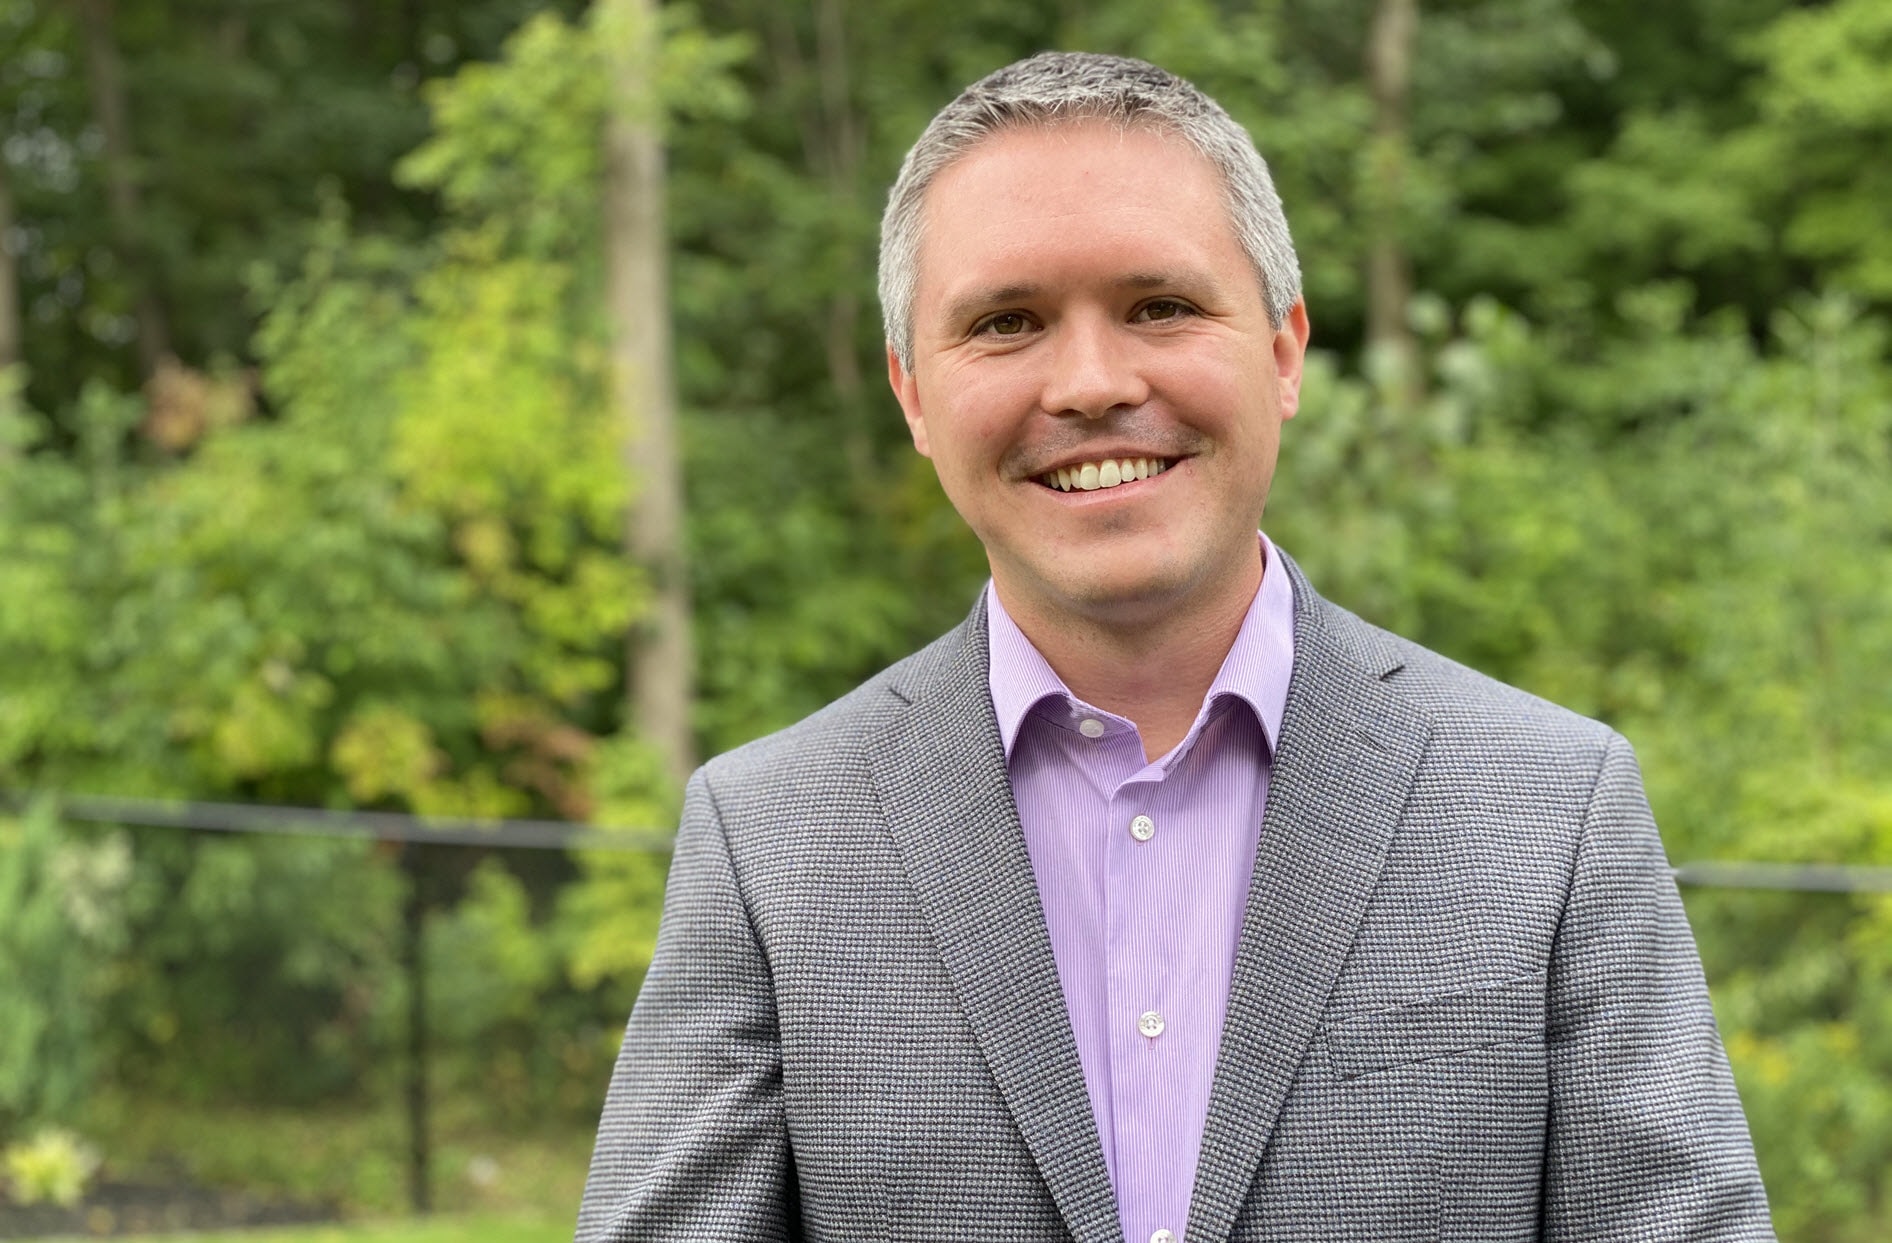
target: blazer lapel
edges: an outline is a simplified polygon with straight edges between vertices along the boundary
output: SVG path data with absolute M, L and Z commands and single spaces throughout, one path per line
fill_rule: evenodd
M 899 693 L 910 701 L 869 755 L 896 846 L 988 1065 L 1074 1239 L 1082 1243 L 1119 1243 L 1120 1226 L 1011 786 L 989 692 L 984 608 L 980 606 L 922 678 Z
M 1365 911 L 1428 737 L 1427 720 L 1381 684 L 1399 661 L 1352 641 L 1358 624 L 1314 594 L 1297 567 L 1284 556 L 1296 597 L 1294 665 L 1249 894 L 1185 1237 L 1192 1243 L 1225 1239 L 1254 1179 L 1280 1110 Z

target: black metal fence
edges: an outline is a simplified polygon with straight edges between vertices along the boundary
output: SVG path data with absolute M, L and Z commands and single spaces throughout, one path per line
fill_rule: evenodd
M 410 846 L 447 846 L 513 849 L 662 851 L 671 848 L 674 834 L 662 829 L 608 827 L 529 819 L 476 820 L 421 817 L 402 813 L 56 794 L 50 798 L 60 818 L 69 821 L 208 832 L 368 839 Z M 431 1208 L 427 1014 L 423 943 L 426 910 L 418 884 L 411 884 L 403 913 L 402 967 L 408 983 L 406 1105 L 409 1199 L 416 1212 Z M 1700 861 L 1673 867 L 1678 884 L 1697 888 L 1845 893 L 1892 893 L 1892 867 L 1736 861 Z M 23 809 L 30 799 L 0 797 L 0 807 Z M 403 867 L 415 867 L 413 852 L 403 852 Z
M 93 796 L 61 796 L 55 800 L 61 817 L 75 821 L 221 832 L 367 838 L 390 842 L 531 849 L 666 850 L 673 841 L 670 831 L 652 828 L 623 828 L 531 819 L 476 820 L 420 817 L 401 813 Z M 1689 887 L 1855 893 L 1892 892 L 1892 867 L 1737 861 L 1697 861 L 1671 868 L 1679 884 Z

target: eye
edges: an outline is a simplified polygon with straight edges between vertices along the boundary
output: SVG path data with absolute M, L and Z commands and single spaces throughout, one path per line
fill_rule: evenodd
M 1176 299 L 1161 298 L 1145 303 L 1139 307 L 1132 317 L 1132 322 L 1158 322 L 1181 318 L 1194 313 L 1193 309 L 1187 304 Z
M 1003 337 L 1011 337 L 1021 335 L 1029 329 L 1030 323 L 1026 316 L 1017 312 L 1004 312 L 993 316 L 986 320 L 975 330 L 979 333 Z

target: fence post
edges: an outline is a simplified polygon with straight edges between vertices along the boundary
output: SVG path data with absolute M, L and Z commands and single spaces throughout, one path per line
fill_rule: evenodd
M 407 1054 L 405 1100 L 408 1140 L 408 1174 L 410 1206 L 415 1214 L 425 1215 L 431 1212 L 427 1015 L 424 952 L 426 905 L 419 844 L 407 843 L 399 854 L 407 883 L 403 906 L 402 962 L 407 982 Z

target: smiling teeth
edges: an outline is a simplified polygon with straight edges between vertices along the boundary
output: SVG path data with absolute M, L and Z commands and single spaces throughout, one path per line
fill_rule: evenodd
M 1088 491 L 1114 487 L 1120 484 L 1144 479 L 1162 473 L 1170 464 L 1161 458 L 1136 458 L 1132 459 L 1106 459 L 1048 472 L 1037 478 L 1045 485 L 1062 491 L 1081 490 Z

